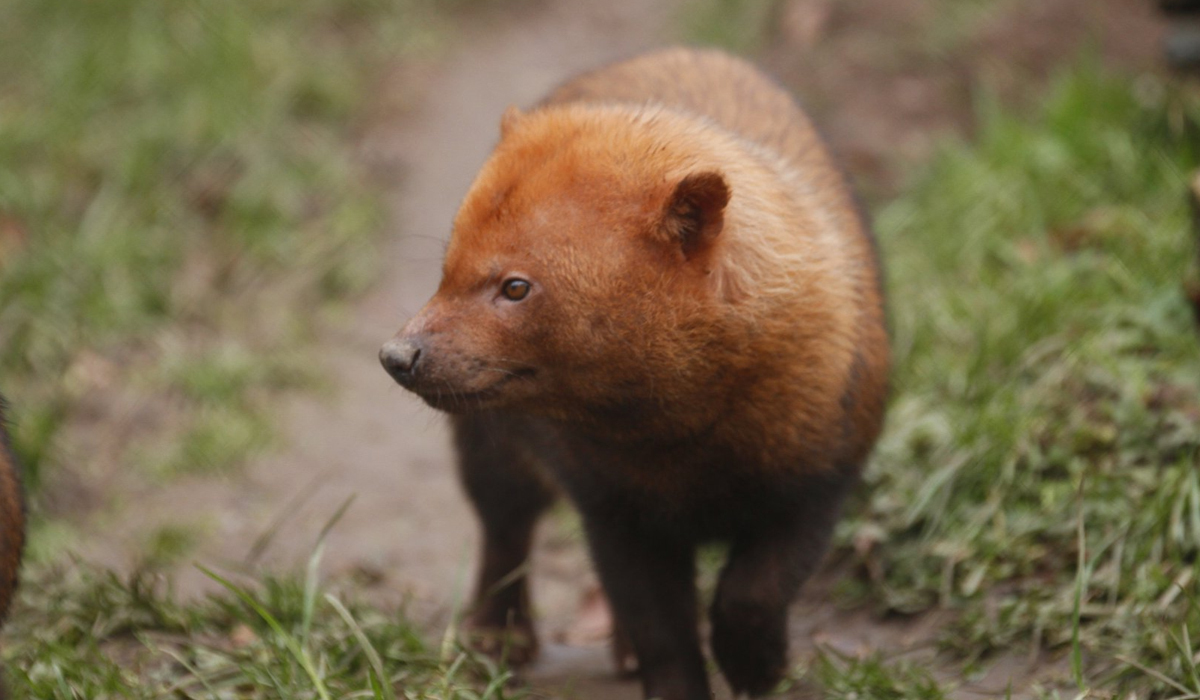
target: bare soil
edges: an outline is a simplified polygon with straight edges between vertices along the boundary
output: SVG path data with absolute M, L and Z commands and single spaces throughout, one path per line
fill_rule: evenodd
M 297 397 L 279 408 L 284 446 L 233 476 L 183 478 L 165 485 L 146 486 L 118 495 L 123 506 L 90 516 L 80 551 L 90 560 L 121 569 L 134 567 L 148 537 L 162 526 L 193 525 L 204 534 L 192 559 L 230 571 L 298 569 L 306 563 L 322 528 L 349 498 L 354 500 L 328 535 L 322 567 L 325 576 L 385 605 L 406 605 L 410 614 L 436 631 L 469 593 L 477 543 L 476 522 L 457 486 L 447 432 L 440 417 L 391 382 L 376 361 L 377 348 L 435 290 L 443 244 L 456 206 L 497 137 L 498 117 L 509 103 L 525 107 L 566 76 L 664 42 L 679 10 L 677 3 L 619 0 L 607 3 L 541 1 L 509 3 L 467 17 L 455 49 L 442 61 L 400 73 L 380 90 L 378 114 L 388 115 L 392 104 L 413 104 L 405 95 L 420 86 L 418 105 L 401 116 L 377 120 L 361 141 L 362 157 L 379 172 L 401 171 L 390 212 L 396 233 L 385 249 L 389 268 L 380 284 L 354 307 L 346 323 L 322 336 L 318 353 L 336 391 L 333 397 Z M 802 94 L 857 178 L 878 197 L 887 194 L 941 134 L 970 130 L 972 92 L 984 74 L 1014 100 L 1032 95 L 1057 63 L 1073 57 L 1090 39 L 1105 60 L 1139 69 L 1156 65 L 1162 28 L 1149 3 L 1132 0 L 1000 0 L 995 11 L 974 16 L 934 50 L 922 42 L 937 19 L 934 0 L 794 0 L 783 4 L 775 36 L 763 53 L 764 63 Z M 550 696 L 606 699 L 641 697 L 635 683 L 615 679 L 605 646 L 585 643 L 578 622 L 583 596 L 595 583 L 581 543 L 563 517 L 544 527 L 532 570 L 546 652 L 530 678 Z M 937 616 L 883 622 L 867 611 L 840 611 L 828 605 L 827 575 L 809 588 L 794 610 L 795 653 L 804 656 L 821 643 L 852 654 L 878 649 L 933 658 Z M 1010 676 L 1023 688 L 1050 665 L 1006 658 L 982 679 L 960 689 L 963 698 L 1002 692 Z M 177 591 L 190 595 L 213 587 L 210 581 L 189 565 L 172 572 Z

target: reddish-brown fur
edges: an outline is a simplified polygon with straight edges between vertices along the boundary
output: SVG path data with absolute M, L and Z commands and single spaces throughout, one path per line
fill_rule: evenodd
M 6 429 L 4 399 L 0 396 L 0 623 L 6 617 L 16 589 L 25 535 L 25 510 L 19 470 L 10 446 Z M 6 695 L 2 682 L 0 682 L 0 699 Z
M 638 656 L 647 696 L 702 697 L 708 693 L 695 632 L 692 555 L 696 542 L 715 539 L 733 543 L 712 612 L 714 654 L 736 690 L 765 693 L 782 673 L 785 606 L 823 551 L 840 501 L 879 434 L 890 362 L 874 246 L 842 176 L 810 124 L 788 95 L 744 62 L 718 52 L 677 49 L 652 54 L 573 79 L 526 115 L 511 109 L 502 120 L 502 140 L 468 192 L 454 225 L 438 293 L 380 354 L 390 373 L 432 405 L 454 413 L 465 482 L 482 516 L 487 540 L 476 623 L 482 627 L 513 627 L 532 638 L 523 579 L 501 603 L 485 599 L 498 570 L 512 571 L 525 557 L 535 517 L 554 496 L 539 473 L 549 472 L 580 507 L 601 578 Z M 529 296 L 512 302 L 500 290 L 512 277 L 530 281 Z M 661 619 L 640 623 L 643 612 Z

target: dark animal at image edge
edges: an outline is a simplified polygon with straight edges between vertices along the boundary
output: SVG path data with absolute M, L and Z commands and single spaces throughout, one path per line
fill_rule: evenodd
M 6 619 L 16 589 L 25 536 L 25 507 L 19 469 L 9 441 L 6 419 L 7 404 L 0 395 L 0 624 Z M 0 677 L 0 700 L 9 696 Z
M 646 696 L 673 700 L 711 697 L 700 636 L 695 578 L 697 545 L 718 540 L 730 546 L 709 613 L 712 655 L 735 692 L 761 696 L 779 683 L 787 668 L 787 608 L 824 554 L 841 505 L 878 437 L 886 401 L 889 353 L 876 248 L 845 180 L 807 118 L 788 94 L 746 62 L 719 52 L 671 48 L 573 78 L 525 114 L 512 107 L 502 118 L 500 142 L 471 187 L 454 222 L 439 290 L 379 353 L 382 363 L 397 382 L 452 416 L 462 480 L 483 524 L 484 546 L 468 635 L 484 646 L 504 643 L 509 662 L 527 662 L 538 650 L 524 565 L 538 518 L 562 490 L 580 510 L 592 558 L 614 613 L 619 647 L 631 649 Z

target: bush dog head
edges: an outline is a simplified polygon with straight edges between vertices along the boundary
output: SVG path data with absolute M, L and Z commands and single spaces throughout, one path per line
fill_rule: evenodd
M 782 260 L 797 257 L 793 231 L 771 219 L 803 220 L 803 211 L 789 210 L 777 159 L 694 118 L 665 109 L 569 105 L 545 107 L 525 115 L 510 108 L 502 120 L 502 140 L 470 189 L 455 220 L 439 290 L 380 352 L 381 362 L 395 379 L 437 409 L 454 412 L 512 407 L 613 432 L 677 438 L 715 423 L 732 392 L 745 393 L 758 375 L 781 379 L 762 343 L 787 345 L 786 365 L 795 366 L 798 333 L 837 343 L 836 318 L 817 309 L 792 315 L 781 326 L 779 304 L 792 305 L 805 290 Z M 821 284 L 823 255 L 805 261 L 814 290 Z M 819 365 L 850 360 L 825 352 Z M 773 245 L 774 235 L 792 238 L 786 245 Z

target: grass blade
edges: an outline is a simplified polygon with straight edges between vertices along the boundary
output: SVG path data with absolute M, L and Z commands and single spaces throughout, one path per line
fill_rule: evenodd
M 382 659 L 360 626 L 348 610 L 337 598 L 330 594 L 326 594 L 324 598 L 330 604 L 351 630 L 368 660 L 380 685 L 384 697 L 390 700 L 395 700 L 394 690 L 385 671 Z
M 305 671 L 318 695 L 321 700 L 330 700 L 330 695 L 308 652 L 293 635 L 289 634 L 275 617 L 242 588 L 202 565 L 196 565 L 203 573 L 224 587 L 257 614 L 278 635 L 295 659 Z

